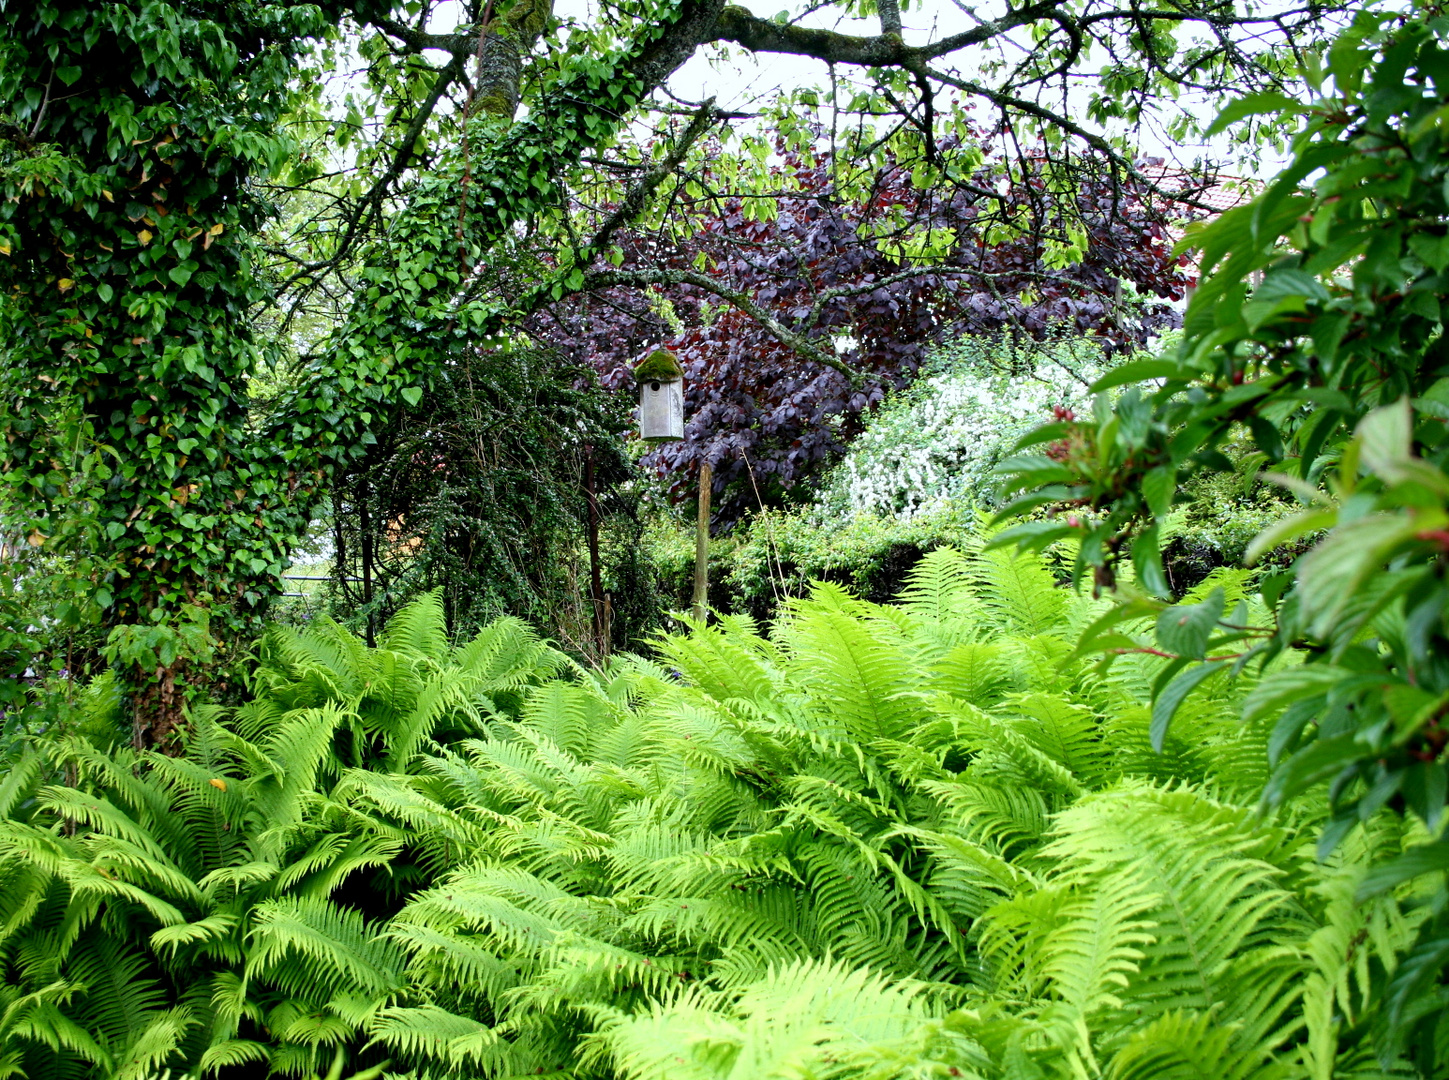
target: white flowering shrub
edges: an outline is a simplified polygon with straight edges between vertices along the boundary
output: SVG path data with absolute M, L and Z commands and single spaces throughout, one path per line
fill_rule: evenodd
M 912 517 L 959 501 L 983 507 L 994 506 L 996 481 L 991 472 L 1019 436 L 1052 416 L 1054 407 L 1080 411 L 1090 403 L 1089 386 L 1102 373 L 1102 357 L 1093 339 L 1076 337 L 1036 345 L 1013 355 L 1008 343 L 969 337 L 941 350 L 928 371 L 910 389 L 885 402 L 822 485 L 817 503 L 828 513 L 844 515 L 869 514 Z

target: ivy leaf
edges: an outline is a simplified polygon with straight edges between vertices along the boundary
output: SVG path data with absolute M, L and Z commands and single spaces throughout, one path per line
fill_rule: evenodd
M 410 406 L 416 406 L 422 397 L 422 392 L 421 388 L 415 387 L 405 387 L 400 390 L 401 396 L 405 399 Z

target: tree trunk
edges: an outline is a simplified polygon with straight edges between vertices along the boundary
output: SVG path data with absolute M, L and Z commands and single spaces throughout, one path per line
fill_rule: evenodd
M 179 659 L 168 665 L 159 665 L 149 672 L 137 666 L 130 668 L 129 677 L 132 685 L 133 745 L 136 750 L 154 749 L 175 756 L 183 750 L 180 734 L 185 725 L 185 694 L 182 676 L 189 662 Z

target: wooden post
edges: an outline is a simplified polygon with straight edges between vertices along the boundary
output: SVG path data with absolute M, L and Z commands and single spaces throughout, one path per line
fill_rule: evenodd
M 710 504 L 712 481 L 712 467 L 708 461 L 703 461 L 700 469 L 693 604 L 693 614 L 695 619 L 703 621 L 707 618 L 708 602 L 707 546 L 709 538 Z
M 609 629 L 605 610 L 606 600 L 603 594 L 599 547 L 600 514 L 595 487 L 595 468 L 592 444 L 586 444 L 584 451 L 584 487 L 586 498 L 587 524 L 587 543 L 590 567 L 590 602 L 595 643 L 600 658 L 607 658 L 610 650 Z

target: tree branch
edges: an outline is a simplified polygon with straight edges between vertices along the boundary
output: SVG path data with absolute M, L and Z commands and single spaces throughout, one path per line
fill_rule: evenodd
M 902 23 L 898 0 L 877 0 L 877 7 L 883 36 L 894 35 L 898 38 L 902 36 Z
M 401 176 L 411 157 L 413 150 L 448 86 L 462 74 L 466 56 L 465 52 L 456 54 L 440 71 L 428 96 L 419 107 L 387 169 L 357 205 L 334 252 L 329 258 L 311 263 L 296 272 L 281 285 L 284 292 L 303 278 L 339 264 L 362 231 L 363 225 L 378 214 L 391 184 Z
M 621 286 L 677 285 L 686 284 L 718 296 L 753 319 L 773 337 L 806 358 L 840 373 L 854 389 L 860 386 L 860 376 L 836 356 L 826 353 L 807 338 L 787 328 L 742 291 L 733 289 L 702 273 L 680 269 L 650 269 L 646 270 L 604 270 L 585 274 L 582 286 L 576 291 L 589 291 Z
M 1045 18 L 1051 18 L 1063 0 L 1040 0 L 969 30 L 924 46 L 907 46 L 896 32 L 868 38 L 841 34 L 833 31 L 782 24 L 758 17 L 743 7 L 730 5 L 722 11 L 710 40 L 734 42 L 754 52 L 770 52 L 812 57 L 826 62 L 878 67 L 920 64 L 965 47 L 990 41 L 1014 28 Z
M 668 155 L 632 183 L 621 201 L 605 219 L 583 250 L 577 253 L 575 265 L 587 265 L 604 250 L 616 230 L 642 212 L 649 196 L 681 163 L 691 147 L 715 119 L 714 100 L 712 96 L 697 109 L 690 123 L 676 141 Z

